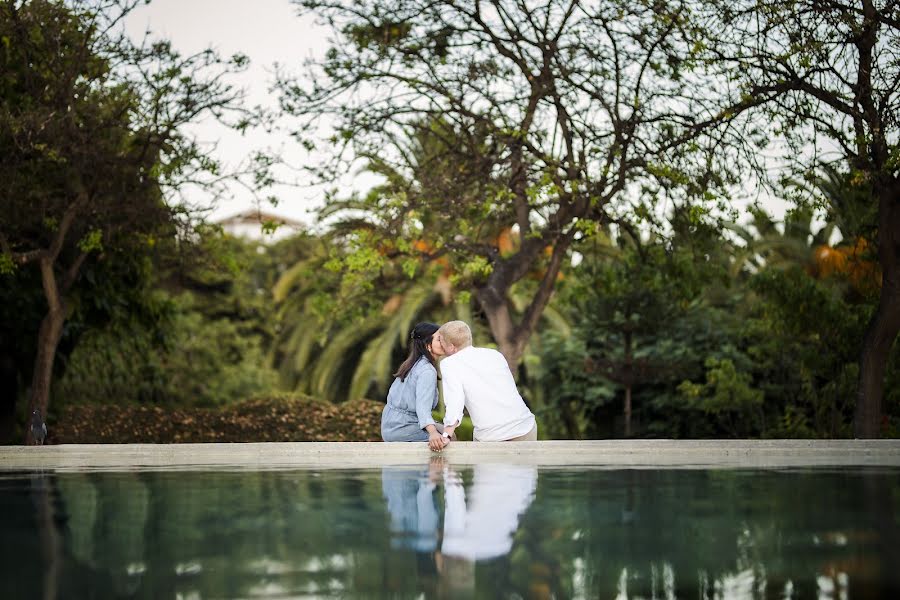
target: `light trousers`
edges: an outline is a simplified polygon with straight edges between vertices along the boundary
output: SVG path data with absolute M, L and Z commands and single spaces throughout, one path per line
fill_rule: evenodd
M 527 433 L 521 436 L 515 437 L 504 441 L 510 442 L 527 441 L 537 441 L 537 425 L 535 424 L 531 430 Z M 481 441 L 476 438 L 473 437 L 474 441 Z

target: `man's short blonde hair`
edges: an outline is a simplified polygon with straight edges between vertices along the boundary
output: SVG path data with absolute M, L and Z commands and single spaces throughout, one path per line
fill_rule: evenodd
M 461 349 L 472 345 L 472 335 L 471 330 L 467 323 L 458 320 L 447 322 L 440 327 L 439 332 L 442 338 L 457 348 Z

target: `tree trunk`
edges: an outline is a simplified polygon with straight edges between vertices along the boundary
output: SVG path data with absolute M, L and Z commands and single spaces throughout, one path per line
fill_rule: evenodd
M 30 416 L 35 409 L 39 410 L 42 418 L 46 420 L 54 360 L 65 319 L 65 304 L 58 290 L 52 262 L 48 260 L 41 260 L 42 277 L 48 306 L 48 311 L 41 323 L 38 335 L 37 352 L 35 360 L 33 377 L 29 397 L 29 403 L 26 420 L 26 428 L 25 445 L 35 445 L 30 425 Z
M 630 383 L 625 386 L 624 416 L 624 437 L 631 437 L 632 402 L 632 387 Z
M 879 438 L 881 433 L 882 403 L 885 373 L 891 350 L 900 329 L 900 183 L 895 182 L 881 194 L 879 212 L 879 259 L 882 269 L 882 282 L 878 309 L 871 319 L 864 338 L 860 357 L 859 382 L 854 422 L 854 435 L 858 438 Z
M 505 295 L 498 292 L 492 287 L 488 286 L 477 290 L 476 294 L 480 305 L 484 311 L 494 339 L 498 345 L 498 349 L 505 357 L 513 374 L 516 375 L 524 350 L 527 337 L 516 335 L 516 328 L 508 307 Z
M 571 401 L 563 401 L 560 404 L 562 418 L 568 433 L 568 439 L 580 440 L 582 438 L 580 428 L 577 417 L 571 405 Z
M 61 311 L 49 310 L 42 321 L 38 338 L 38 346 L 29 398 L 29 403 L 26 421 L 26 430 L 25 445 L 35 445 L 30 425 L 30 416 L 35 409 L 39 410 L 42 418 L 46 419 L 49 402 L 49 396 L 53 366 L 56 351 L 62 331 L 64 316 Z
M 476 289 L 476 297 L 487 318 L 494 338 L 501 352 L 505 357 L 514 376 L 516 375 L 527 344 L 552 296 L 556 281 L 575 233 L 573 229 L 567 233 L 558 235 L 552 242 L 552 252 L 549 262 L 544 271 L 538 289 L 518 323 L 514 322 L 507 296 L 511 286 L 535 266 L 538 254 L 547 247 L 533 240 L 527 243 L 530 248 L 521 250 L 511 262 L 496 264 L 487 284 Z
M 632 400 L 633 368 L 632 334 L 631 331 L 625 331 L 625 366 L 624 380 L 625 388 L 624 415 L 624 437 L 631 437 Z
M 880 438 L 884 381 L 887 364 L 893 344 L 900 330 L 900 275 L 895 267 L 891 273 L 884 272 L 878 309 L 870 322 L 864 338 L 860 359 L 859 383 L 854 421 L 854 435 L 858 438 Z

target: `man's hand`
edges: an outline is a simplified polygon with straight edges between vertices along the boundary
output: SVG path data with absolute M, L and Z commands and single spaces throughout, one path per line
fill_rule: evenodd
M 448 444 L 453 436 L 454 435 L 454 431 L 457 426 L 458 425 L 453 425 L 455 426 L 447 426 L 444 428 L 445 438 Z

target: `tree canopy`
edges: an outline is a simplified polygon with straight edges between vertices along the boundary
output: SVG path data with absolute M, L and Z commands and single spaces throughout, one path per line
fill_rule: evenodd
M 397 253 L 429 260 L 445 256 L 468 281 L 498 343 L 511 365 L 517 365 L 574 244 L 610 222 L 626 228 L 661 214 L 664 203 L 717 200 L 730 178 L 712 151 L 735 133 L 736 122 L 713 103 L 701 77 L 690 69 L 698 51 L 688 3 L 606 2 L 588 7 L 577 2 L 555 1 L 532 7 L 517 2 L 402 2 L 301 2 L 303 9 L 322 16 L 338 36 L 308 87 L 287 76 L 281 79 L 284 106 L 299 119 L 299 129 L 310 144 L 321 143 L 314 126 L 327 116 L 334 129 L 328 143 L 336 145 L 335 162 L 321 173 L 326 177 L 345 170 L 349 162 L 375 159 L 399 176 L 387 179 L 392 185 L 357 205 L 383 227 L 356 232 L 355 241 L 360 248 L 377 246 L 384 240 L 428 239 L 428 250 L 395 243 Z M 510 311 L 509 290 L 537 267 L 544 275 L 530 302 L 519 316 Z M 415 156 L 406 151 L 405 141 L 429 136 L 428 153 Z M 497 239 L 512 230 L 519 242 L 505 253 Z M 348 268 L 378 268 L 378 260 Z

